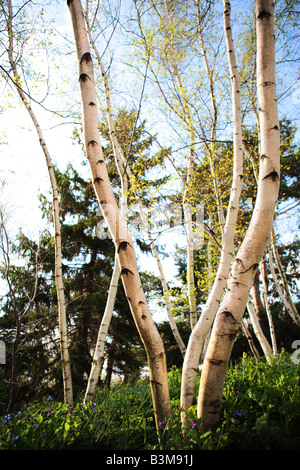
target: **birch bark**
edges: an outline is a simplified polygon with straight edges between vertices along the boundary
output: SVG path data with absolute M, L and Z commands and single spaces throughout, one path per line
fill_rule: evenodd
M 149 365 L 150 383 L 152 394 L 156 426 L 159 430 L 159 422 L 171 418 L 171 410 L 167 376 L 167 371 L 165 353 L 161 339 L 150 313 L 140 279 L 133 242 L 123 217 L 120 213 L 110 184 L 103 156 L 98 127 L 98 120 L 97 99 L 95 90 L 93 66 L 82 8 L 80 0 L 67 0 L 71 17 L 78 60 L 79 80 L 81 95 L 86 153 L 91 172 L 93 185 L 101 210 L 114 242 L 120 268 L 121 277 L 130 308 L 138 330 L 145 347 Z
M 53 204 L 54 227 L 55 233 L 55 280 L 58 304 L 60 342 L 64 395 L 64 399 L 67 404 L 73 405 L 73 394 L 70 361 L 68 349 L 68 340 L 65 296 L 64 291 L 62 271 L 62 256 L 61 235 L 59 215 L 60 211 L 59 204 L 58 190 L 52 162 L 51 157 L 38 121 L 21 87 L 21 83 L 13 53 L 14 50 L 12 22 L 13 18 L 13 13 L 11 0 L 8 0 L 8 9 L 9 17 L 7 25 L 9 40 L 8 56 L 14 77 L 14 82 L 21 100 L 27 110 L 35 128 L 45 157 L 52 190 Z
M 196 384 L 199 361 L 201 352 L 205 338 L 211 327 L 224 292 L 229 272 L 233 257 L 233 245 L 241 191 L 242 187 L 243 173 L 243 163 L 242 130 L 239 75 L 237 68 L 230 24 L 230 11 L 228 2 L 224 2 L 224 22 L 226 34 L 228 55 L 232 86 L 233 113 L 234 115 L 234 130 L 233 134 L 234 142 L 234 151 L 233 178 L 228 209 L 224 228 L 220 261 L 214 282 L 206 304 L 196 325 L 190 336 L 183 366 L 181 394 L 181 405 L 185 413 L 191 405 L 192 406 L 196 393 Z M 184 412 L 182 418 L 183 424 L 187 424 L 187 419 Z
M 270 238 L 279 188 L 280 162 L 280 137 L 276 93 L 275 74 L 274 4 L 272 0 L 256 0 L 257 56 L 257 86 L 261 135 L 260 163 L 257 196 L 250 224 L 242 244 L 233 263 L 228 289 L 217 313 L 203 367 L 199 391 L 198 410 L 198 416 L 202 418 L 203 429 L 214 429 L 220 420 L 221 405 L 224 382 L 236 333 L 240 326 L 252 284 L 254 276 Z

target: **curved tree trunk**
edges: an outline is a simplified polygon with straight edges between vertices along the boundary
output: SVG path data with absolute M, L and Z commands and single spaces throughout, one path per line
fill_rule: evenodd
M 234 120 L 234 154 L 233 177 L 230 198 L 223 234 L 222 247 L 220 261 L 213 285 L 206 304 L 196 325 L 190 337 L 184 362 L 182 376 L 181 399 L 181 405 L 184 411 L 182 416 L 183 424 L 187 424 L 187 419 L 185 413 L 192 404 L 195 399 L 197 374 L 200 357 L 201 352 L 205 338 L 211 327 L 224 292 L 233 256 L 233 245 L 241 191 L 243 178 L 243 159 L 242 136 L 242 130 L 239 76 L 237 69 L 233 42 L 231 34 L 230 23 L 230 18 L 228 15 L 228 6 L 227 3 L 224 12 L 225 29 L 227 34 L 227 45 L 232 85 L 232 93 Z
M 92 39 L 90 27 L 87 22 L 87 28 L 90 42 L 92 45 L 103 80 L 106 100 L 107 117 L 109 130 L 116 163 L 123 186 L 123 203 L 121 206 L 121 212 L 125 215 L 127 208 L 127 199 L 126 195 L 128 186 L 127 180 L 127 176 L 134 186 L 134 177 L 127 162 L 122 148 L 118 141 L 113 120 L 111 105 L 109 84 L 107 75 L 97 49 Z M 134 192 L 136 201 L 138 204 L 143 226 L 147 233 L 150 243 L 151 250 L 158 267 L 160 279 L 162 284 L 164 299 L 166 306 L 168 318 L 173 335 L 183 357 L 185 354 L 186 348 L 178 330 L 173 314 L 169 290 L 161 261 L 154 241 L 151 232 L 150 227 L 146 218 L 141 200 L 138 193 L 134 187 Z
M 261 136 L 260 163 L 257 195 L 254 209 L 249 227 L 243 242 L 234 261 L 227 291 L 216 316 L 209 345 L 205 359 L 200 383 L 198 407 L 198 416 L 202 419 L 203 429 L 214 429 L 219 423 L 224 382 L 236 333 L 240 326 L 256 271 L 269 241 L 271 234 L 276 203 L 278 197 L 280 168 L 280 137 L 275 84 L 275 47 L 274 24 L 274 6 L 272 0 L 256 0 L 257 50 L 257 80 Z
M 97 99 L 95 90 L 93 66 L 82 8 L 80 0 L 68 0 L 67 2 L 71 15 L 79 68 L 79 81 L 81 94 L 84 128 L 85 145 L 87 157 L 90 167 L 93 186 L 104 218 L 106 222 L 115 245 L 123 284 L 132 314 L 146 351 L 149 366 L 150 380 L 157 431 L 159 428 L 159 422 L 171 418 L 171 410 L 167 376 L 167 372 L 165 352 L 162 341 L 150 313 L 140 279 L 133 242 L 125 221 L 119 210 L 111 188 L 100 142 L 98 123 Z
M 252 337 L 247 325 L 246 325 L 244 321 L 242 321 L 241 324 L 241 328 L 243 333 L 247 339 L 250 348 L 256 361 L 257 363 L 260 356 L 259 353 L 255 345 Z
M 118 262 L 117 252 L 115 255 L 114 266 L 111 280 L 105 309 L 99 329 L 93 359 L 92 365 L 85 395 L 84 402 L 87 403 L 93 400 L 95 395 L 97 386 L 104 361 L 104 352 L 108 330 L 111 320 L 117 292 L 120 275 L 120 268 Z M 92 40 L 91 31 L 88 21 L 88 10 L 85 15 L 87 31 L 90 43 L 94 50 L 104 83 L 106 99 L 106 110 L 109 132 L 111 141 L 116 164 L 119 173 L 121 185 L 121 189 L 120 212 L 125 218 L 127 210 L 127 197 L 128 185 L 127 176 L 124 170 L 120 157 L 120 150 L 116 136 L 111 109 L 109 88 L 106 74 L 97 50 Z
M 113 311 L 117 291 L 120 272 L 117 255 L 116 254 L 113 272 L 111 279 L 106 305 L 99 329 L 95 350 L 93 356 L 93 360 L 84 399 L 85 404 L 92 401 L 95 396 L 100 374 L 104 360 L 104 350 L 108 331 Z

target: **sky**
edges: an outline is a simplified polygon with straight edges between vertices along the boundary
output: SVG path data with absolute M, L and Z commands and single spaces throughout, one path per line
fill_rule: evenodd
M 7 215 L 6 220 L 6 227 L 12 237 L 21 229 L 27 236 L 37 239 L 44 228 L 50 228 L 46 221 L 41 219 L 41 212 L 38 199 L 38 194 L 49 194 L 50 189 L 49 178 L 45 158 L 41 149 L 36 131 L 26 110 L 20 102 L 16 91 L 11 89 L 1 76 L 0 83 L 0 117 L 5 136 L 0 140 L 1 178 L 2 183 L 1 194 L 1 201 Z M 54 88 L 52 96 L 47 97 L 42 106 L 32 102 L 31 105 L 40 123 L 46 143 L 53 161 L 63 171 L 69 163 L 82 174 L 89 177 L 89 168 L 81 164 L 85 159 L 81 146 L 74 141 L 72 134 L 74 123 L 81 124 L 71 116 L 63 120 L 44 109 L 60 109 L 57 100 L 62 99 L 68 109 L 80 110 L 80 92 L 77 80 L 77 66 L 75 48 L 73 41 L 73 35 L 69 13 L 64 1 L 62 6 L 53 6 L 48 13 L 49 18 L 55 17 L 55 23 L 49 22 L 56 32 L 52 42 L 65 40 L 67 47 L 66 55 L 56 57 L 60 68 L 57 72 L 50 68 L 50 79 Z M 46 50 L 34 50 L 35 59 L 34 64 L 39 60 L 39 71 L 46 74 L 53 58 L 47 57 Z M 138 260 L 140 265 L 146 264 L 148 268 L 158 274 L 156 263 L 147 255 L 140 254 Z M 176 269 L 171 258 L 165 258 L 166 276 L 169 281 L 174 278 Z M 125 93 L 118 100 L 118 105 L 126 105 L 130 100 Z M 46 90 L 42 88 L 38 91 L 37 100 L 45 94 Z M 64 97 L 58 93 L 63 89 Z M 35 47 L 29 42 L 29 49 Z M 164 243 L 164 235 L 159 239 Z

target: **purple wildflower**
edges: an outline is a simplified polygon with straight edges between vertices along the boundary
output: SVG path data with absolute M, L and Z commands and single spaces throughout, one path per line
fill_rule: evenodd
M 233 412 L 233 417 L 236 418 L 241 418 L 242 416 L 242 415 L 236 408 L 234 414 Z

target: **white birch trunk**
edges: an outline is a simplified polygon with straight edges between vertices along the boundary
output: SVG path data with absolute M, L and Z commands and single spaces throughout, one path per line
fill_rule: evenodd
M 268 341 L 263 332 L 258 318 L 257 315 L 255 307 L 250 297 L 249 298 L 247 304 L 247 308 L 249 315 L 253 328 L 255 335 L 259 342 L 265 356 L 268 359 L 272 357 L 272 349 Z
M 116 254 L 113 273 L 110 284 L 106 306 L 99 329 L 97 340 L 93 357 L 93 360 L 86 391 L 84 399 L 84 403 L 86 404 L 94 399 L 96 392 L 100 374 L 104 360 L 104 352 L 108 330 L 113 312 L 120 274 L 120 270 L 117 256 Z
M 35 128 L 45 157 L 52 190 L 53 202 L 53 210 L 55 237 L 55 278 L 58 306 L 59 322 L 60 348 L 62 367 L 64 398 L 65 403 L 73 405 L 73 393 L 71 371 L 68 347 L 67 322 L 66 317 L 66 309 L 62 271 L 62 259 L 61 236 L 59 213 L 60 213 L 58 192 L 56 180 L 50 154 L 42 133 L 39 123 L 21 87 L 21 82 L 13 55 L 13 39 L 12 22 L 13 14 L 11 0 L 8 0 L 9 18 L 7 28 L 8 26 L 9 44 L 8 55 L 14 77 L 14 82 L 21 100 L 27 110 Z
M 195 399 L 197 374 L 200 357 L 201 352 L 205 338 L 211 327 L 223 296 L 226 285 L 229 272 L 233 257 L 233 245 L 241 191 L 242 187 L 243 173 L 242 123 L 241 118 L 241 110 L 239 84 L 239 76 L 236 64 L 234 48 L 230 26 L 230 19 L 227 2 L 224 10 L 224 18 L 227 41 L 227 45 L 231 78 L 232 82 L 232 92 L 234 123 L 234 151 L 233 178 L 228 209 L 224 228 L 222 246 L 220 261 L 214 282 L 207 301 L 195 328 L 191 333 L 183 366 L 181 394 L 181 405 L 185 413 L 192 405 Z M 184 413 L 182 414 L 183 424 L 187 424 L 187 420 Z
M 203 429 L 212 429 L 216 427 L 220 418 L 223 389 L 225 378 L 236 333 L 240 326 L 254 277 L 271 235 L 275 209 L 279 188 L 280 162 L 280 139 L 275 80 L 275 47 L 274 24 L 274 6 L 272 0 L 256 0 L 257 50 L 257 80 L 261 137 L 261 149 L 258 187 L 256 201 L 249 227 L 243 242 L 234 261 L 227 291 L 216 316 L 207 353 L 205 359 L 200 384 L 198 406 L 198 416 L 202 419 Z
M 267 280 L 266 263 L 265 259 L 261 262 L 260 267 L 261 265 L 260 271 L 262 276 L 263 290 L 263 294 L 264 304 L 268 319 L 269 325 L 270 334 L 272 345 L 273 353 L 276 358 L 278 356 L 278 352 L 275 331 L 274 324 L 270 307 L 268 299 L 268 291 Z
M 134 177 L 127 162 L 122 148 L 118 141 L 113 120 L 111 107 L 109 83 L 107 75 L 97 49 L 92 39 L 91 31 L 87 22 L 87 28 L 90 42 L 92 45 L 103 80 L 106 99 L 107 117 L 112 145 L 117 166 L 119 171 L 120 177 L 123 182 L 123 206 L 120 208 L 124 216 L 127 210 L 127 199 L 126 194 L 128 189 L 127 174 L 134 187 Z M 136 201 L 138 204 L 143 226 L 147 233 L 150 243 L 151 250 L 158 267 L 160 279 L 162 284 L 164 299 L 166 304 L 167 314 L 173 336 L 180 350 L 183 357 L 184 357 L 186 349 L 177 327 L 173 314 L 169 291 L 162 264 L 154 241 L 151 232 L 147 219 L 145 216 L 142 203 L 138 193 L 135 188 L 134 189 L 134 193 Z
M 241 324 L 242 330 L 244 334 L 248 341 L 249 345 L 250 348 L 257 363 L 258 358 L 260 357 L 256 347 L 254 343 L 250 332 L 248 327 L 244 321 L 242 321 Z
M 118 262 L 117 252 L 114 261 L 114 266 L 108 294 L 106 306 L 99 329 L 89 378 L 85 395 L 84 402 L 86 403 L 90 402 L 94 399 L 98 383 L 104 360 L 104 353 L 107 335 L 113 312 L 118 286 L 120 275 L 120 268 Z M 110 96 L 107 77 L 99 55 L 92 39 L 91 31 L 88 20 L 88 10 L 86 10 L 86 23 L 87 31 L 90 43 L 96 55 L 97 61 L 103 78 L 106 98 L 106 112 L 110 136 L 111 141 L 116 164 L 119 173 L 121 184 L 121 189 L 120 212 L 125 218 L 127 210 L 127 197 L 128 185 L 127 178 L 120 160 L 120 152 L 115 132 L 110 103 Z
M 123 284 L 126 296 L 139 333 L 144 344 L 148 360 L 156 427 L 159 430 L 159 421 L 171 419 L 171 410 L 167 376 L 167 368 L 164 348 L 159 334 L 150 313 L 140 279 L 133 242 L 125 221 L 119 210 L 111 188 L 103 155 L 98 127 L 97 99 L 95 90 L 93 66 L 82 8 L 80 0 L 67 0 L 71 16 L 77 54 L 84 126 L 85 146 L 92 177 L 92 181 L 99 204 L 115 245 Z

